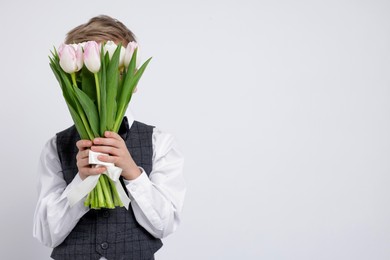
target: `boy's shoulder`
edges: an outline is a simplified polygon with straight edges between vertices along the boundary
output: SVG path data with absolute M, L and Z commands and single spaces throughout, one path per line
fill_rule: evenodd
M 56 133 L 57 136 L 59 136 L 63 135 L 67 133 L 77 133 L 77 129 L 76 129 L 75 125 L 73 125 L 61 131 Z
M 134 120 L 131 125 L 132 126 L 127 125 L 130 132 L 135 131 L 139 132 L 143 132 L 148 131 L 146 132 L 152 131 L 155 127 L 154 125 L 147 123 L 136 120 Z
M 132 126 L 135 125 L 145 127 L 150 127 L 154 128 L 156 126 L 149 123 L 142 122 L 137 120 L 134 120 Z

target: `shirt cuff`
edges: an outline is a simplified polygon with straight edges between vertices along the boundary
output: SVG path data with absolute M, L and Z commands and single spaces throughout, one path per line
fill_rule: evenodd
M 127 180 L 123 179 L 127 189 L 129 193 L 135 200 L 147 191 L 147 190 L 152 184 L 144 169 L 143 168 L 139 166 L 139 168 L 141 171 L 141 175 L 139 176 L 135 179 L 131 180 Z
M 67 202 L 68 207 L 69 205 L 69 204 L 67 196 L 72 189 L 76 186 L 83 181 L 80 176 L 79 173 L 77 173 L 71 183 L 68 184 L 61 196 L 61 199 L 65 199 Z M 85 207 L 84 204 L 85 198 L 86 200 L 87 194 L 85 197 L 75 204 L 72 208 L 77 208 L 85 212 L 89 211 L 89 207 Z

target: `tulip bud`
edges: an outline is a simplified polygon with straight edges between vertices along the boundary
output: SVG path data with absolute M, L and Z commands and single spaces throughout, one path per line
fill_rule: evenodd
M 124 65 L 125 56 L 126 50 L 122 45 L 121 48 L 120 53 L 119 64 L 119 68 L 122 68 Z
M 108 51 L 110 61 L 117 47 L 117 45 L 112 41 L 107 41 L 104 46 L 103 48 L 104 50 L 105 55 Z
M 130 41 L 126 48 L 124 60 L 124 63 L 125 67 L 128 67 L 132 57 L 135 49 L 138 48 L 138 44 L 136 42 L 132 41 L 131 43 Z
M 100 69 L 101 64 L 100 57 L 100 48 L 98 43 L 94 41 L 89 41 L 85 44 L 84 49 L 84 63 L 89 71 L 93 73 L 97 73 Z
M 58 49 L 58 53 L 60 61 L 60 65 L 63 70 L 68 73 L 71 74 L 81 69 L 83 65 L 83 61 L 82 52 L 81 46 L 76 48 L 78 49 L 77 50 L 71 45 L 62 44 Z

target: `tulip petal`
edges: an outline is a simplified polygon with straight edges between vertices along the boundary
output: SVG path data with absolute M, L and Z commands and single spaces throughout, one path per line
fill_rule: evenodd
M 84 49 L 84 63 L 90 72 L 91 71 L 92 73 L 96 73 L 100 70 L 101 64 L 100 55 L 100 51 L 98 43 L 94 41 L 89 41 L 85 44 Z
M 121 48 L 119 62 L 119 68 L 122 68 L 124 66 L 125 58 L 126 50 L 122 45 Z
M 76 48 L 76 68 L 77 66 L 76 71 L 77 71 L 81 70 L 83 66 L 83 52 L 82 47 L 79 43 Z
M 127 67 L 128 67 L 133 55 L 134 55 L 134 50 L 138 48 L 138 44 L 136 42 L 132 41 L 133 42 L 129 42 L 126 48 L 124 60 L 124 66 Z
M 75 72 L 77 70 L 76 57 L 76 53 L 73 47 L 69 45 L 65 45 L 61 47 L 60 62 L 59 64 L 64 71 L 70 74 Z
M 109 54 L 109 58 L 112 59 L 112 57 L 117 47 L 117 45 L 112 41 L 107 41 L 104 45 L 104 53 L 108 53 Z

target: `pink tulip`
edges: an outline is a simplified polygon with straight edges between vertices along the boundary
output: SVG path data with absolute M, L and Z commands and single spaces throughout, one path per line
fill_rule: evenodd
M 84 63 L 89 71 L 93 73 L 97 73 L 100 69 L 101 64 L 100 57 L 100 47 L 98 43 L 94 41 L 88 41 L 84 46 Z
M 132 41 L 131 43 L 130 41 L 126 48 L 124 59 L 124 63 L 125 67 L 128 67 L 132 57 L 135 49 L 138 48 L 138 44 L 136 42 Z
M 58 53 L 60 61 L 60 65 L 63 70 L 68 73 L 71 74 L 81 69 L 83 65 L 82 49 L 81 46 L 74 46 L 65 44 L 61 44 L 61 45 L 58 50 Z

